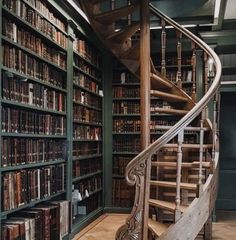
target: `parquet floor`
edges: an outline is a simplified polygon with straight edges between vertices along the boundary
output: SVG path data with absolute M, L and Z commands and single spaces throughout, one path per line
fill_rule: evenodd
M 73 240 L 114 240 L 115 238 L 115 233 L 118 228 L 124 223 L 126 218 L 127 218 L 127 215 L 121 214 L 105 214 L 99 218 L 78 234 L 77 234 Z M 227 212 L 225 216 L 218 219 L 218 222 L 213 224 L 213 239 L 211 240 L 236 240 L 236 219 L 231 217 L 227 217 Z

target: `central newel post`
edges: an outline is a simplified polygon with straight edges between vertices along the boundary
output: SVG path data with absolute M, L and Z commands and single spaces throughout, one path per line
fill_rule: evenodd
M 141 22 L 140 27 L 140 79 L 141 109 L 141 146 L 142 150 L 148 147 L 150 143 L 150 84 L 150 25 L 150 19 L 149 0 L 140 0 L 140 18 Z M 148 225 L 149 205 L 148 203 L 150 187 L 150 177 L 151 159 L 146 159 L 146 166 L 144 180 L 144 192 L 140 196 L 144 197 L 143 202 L 143 212 L 142 216 L 143 222 L 143 234 L 142 232 L 143 238 L 141 239 L 148 239 Z

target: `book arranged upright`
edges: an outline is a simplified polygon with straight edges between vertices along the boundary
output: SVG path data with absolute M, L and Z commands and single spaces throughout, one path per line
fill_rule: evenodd
M 102 171 L 103 167 L 102 144 L 103 135 L 102 114 L 103 99 L 101 61 L 101 56 L 96 48 L 78 34 L 76 34 L 74 43 L 73 44 L 74 56 L 73 92 L 72 98 L 73 104 L 73 153 L 72 186 L 72 210 L 73 224 L 75 225 L 95 211 L 102 207 Z

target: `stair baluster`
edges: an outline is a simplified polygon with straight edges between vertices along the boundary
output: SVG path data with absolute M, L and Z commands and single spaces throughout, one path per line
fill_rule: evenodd
M 182 33 L 178 31 L 177 30 L 176 36 L 177 34 L 177 66 L 178 66 L 176 78 L 176 82 L 178 87 L 181 88 L 182 88 L 182 74 L 181 70 L 182 62 L 181 64 L 182 58 L 182 45 L 181 41 L 182 37 Z
M 161 59 L 162 57 L 161 64 L 161 73 L 165 78 L 166 76 L 166 30 L 165 32 L 166 23 L 163 18 L 162 20 L 161 18 L 161 25 L 162 29 L 161 36 Z
M 196 45 L 193 41 L 192 43 L 192 53 L 193 51 L 192 56 L 191 62 L 192 66 L 192 91 L 191 96 L 194 101 L 196 101 Z
M 179 132 L 178 137 L 178 142 L 177 159 L 177 170 L 176 175 L 177 173 L 176 180 L 176 201 L 175 218 L 175 222 L 176 222 L 180 219 L 181 215 L 180 205 L 181 201 L 181 190 L 180 186 L 181 182 L 182 162 L 183 155 L 182 152 L 182 146 L 184 139 L 184 132 L 183 130 Z

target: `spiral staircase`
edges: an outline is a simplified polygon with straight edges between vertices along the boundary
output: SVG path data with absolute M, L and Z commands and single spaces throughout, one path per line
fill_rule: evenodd
M 217 55 L 203 41 L 168 17 L 146 1 L 125 1 L 126 5 L 117 7 L 115 1 L 101 0 L 81 0 L 80 4 L 87 16 L 93 29 L 104 43 L 116 57 L 123 64 L 134 74 L 140 78 L 141 103 L 141 140 L 142 152 L 129 163 L 126 169 L 126 179 L 129 184 L 135 186 L 135 198 L 132 211 L 125 224 L 119 228 L 116 234 L 116 240 L 142 240 L 146 239 L 173 240 L 211 239 L 211 214 L 216 200 L 219 150 L 218 140 L 219 98 L 217 91 L 220 83 L 221 65 Z M 191 67 L 191 91 L 187 94 L 184 90 L 184 83 L 182 75 L 182 39 L 191 43 L 192 48 Z M 157 26 L 160 30 L 160 68 L 155 67 L 150 54 L 150 16 L 156 19 Z M 151 113 L 165 114 L 179 118 L 178 123 L 171 123 L 167 125 L 156 125 L 155 128 L 163 132 L 162 136 L 150 144 L 150 117 Z M 166 57 L 168 56 L 167 27 L 176 32 L 176 53 L 177 62 L 175 79 L 169 79 Z M 168 107 L 150 107 L 150 96 L 159 98 L 168 103 Z M 197 51 L 201 53 L 202 76 L 198 76 L 196 72 L 199 62 L 196 56 Z M 189 132 L 196 134 L 198 140 L 194 142 L 186 142 L 186 137 Z

